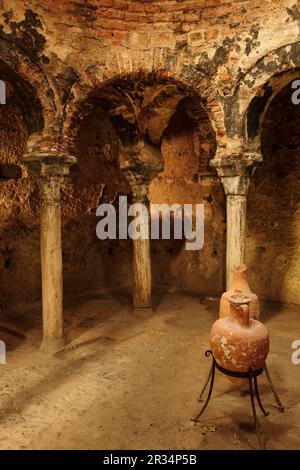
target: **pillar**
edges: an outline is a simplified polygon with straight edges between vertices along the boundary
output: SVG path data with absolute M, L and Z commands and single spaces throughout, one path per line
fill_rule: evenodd
M 61 177 L 57 176 L 40 177 L 40 195 L 41 199 L 40 216 L 40 239 L 41 261 L 42 287 L 43 334 L 43 340 L 41 349 L 47 350 L 58 349 L 64 345 L 63 334 L 63 287 L 61 235 L 60 187 L 61 181 Z
M 152 309 L 152 285 L 151 262 L 150 235 L 150 206 L 148 196 L 148 191 L 149 185 L 146 183 L 136 183 L 132 185 L 133 203 L 139 203 L 144 205 L 148 209 L 144 213 L 143 211 L 139 214 L 140 222 L 140 231 L 143 233 L 148 233 L 148 238 L 137 238 L 132 241 L 133 283 L 133 302 L 134 314 L 139 317 L 144 318 L 151 316 L 153 312 Z
M 60 188 L 64 175 L 68 175 L 70 165 L 76 162 L 76 158 L 68 156 L 50 157 L 46 155 L 31 155 L 26 155 L 24 159 L 28 166 L 31 173 L 38 177 L 40 190 L 40 243 L 42 286 L 43 339 L 40 349 L 44 352 L 53 352 L 61 349 L 64 345 L 63 322 L 63 283 L 62 262 L 61 229 Z
M 226 197 L 226 219 L 227 223 L 226 240 L 226 286 L 227 290 L 231 287 L 232 271 L 233 267 L 245 263 L 246 247 L 246 231 L 247 217 L 246 213 L 247 201 L 247 193 L 250 182 L 250 177 L 254 168 L 254 163 L 259 163 L 262 157 L 258 154 L 250 157 L 240 155 L 230 158 L 213 159 L 209 164 L 216 169 L 223 184 Z
M 137 143 L 132 145 L 124 145 L 120 160 L 120 167 L 131 188 L 133 197 L 133 203 L 141 203 L 148 209 L 139 214 L 139 218 L 141 226 L 140 230 L 144 233 L 149 235 L 146 239 L 140 238 L 132 240 L 133 300 L 133 315 L 139 318 L 147 318 L 153 314 L 152 303 L 152 286 L 151 263 L 151 240 L 150 220 L 151 216 L 149 198 L 149 187 L 151 182 L 163 169 L 163 160 L 160 149 L 142 140 Z
M 250 179 L 240 176 L 221 178 L 224 188 L 226 196 L 226 218 L 227 222 L 226 249 L 226 286 L 228 290 L 231 284 L 233 267 L 245 263 L 246 243 L 246 223 L 247 219 L 246 214 L 246 206 L 247 204 L 246 195 Z

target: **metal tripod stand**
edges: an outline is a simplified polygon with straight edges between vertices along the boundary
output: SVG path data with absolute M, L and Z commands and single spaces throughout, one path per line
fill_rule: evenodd
M 201 392 L 198 400 L 201 401 L 206 389 L 209 383 L 209 389 L 207 397 L 201 410 L 195 418 L 193 419 L 196 423 L 205 410 L 211 398 L 214 384 L 215 374 L 215 370 L 217 369 L 222 373 L 228 376 L 240 378 L 248 379 L 252 411 L 255 427 L 260 449 L 264 449 L 260 433 L 257 417 L 255 403 L 255 397 L 261 410 L 266 417 L 269 413 L 264 408 L 260 398 L 257 380 L 258 376 L 265 372 L 267 380 L 269 384 L 277 404 L 280 412 L 284 412 L 284 408 L 272 382 L 270 376 L 266 363 L 260 369 L 254 370 L 250 370 L 247 372 L 237 372 L 228 370 L 222 367 L 217 363 L 211 350 L 207 350 L 204 355 L 207 357 L 212 356 L 212 364 L 210 372 Z

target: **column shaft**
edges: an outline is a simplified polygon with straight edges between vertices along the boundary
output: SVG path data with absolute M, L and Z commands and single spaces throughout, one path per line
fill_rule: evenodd
M 146 308 L 151 308 L 152 304 L 151 295 L 152 290 L 151 267 L 150 237 L 148 235 L 148 239 L 140 239 L 133 240 L 133 301 L 135 309 Z M 150 233 L 150 226 L 149 209 L 148 214 L 144 213 L 141 213 L 141 224 L 140 231 L 143 233 Z
M 41 193 L 41 254 L 42 288 L 43 320 L 43 340 L 41 349 L 46 350 L 58 349 L 63 346 L 64 342 L 63 337 L 63 300 L 62 269 L 61 230 L 60 195 L 60 186 L 61 178 L 58 176 L 48 176 L 46 177 L 41 177 L 40 185 Z
M 232 268 L 246 262 L 245 261 L 246 235 L 246 195 L 227 195 L 227 244 L 226 267 L 226 278 L 227 290 L 230 287 L 232 275 Z
M 226 196 L 227 214 L 227 243 L 226 266 L 226 280 L 227 290 L 230 288 L 232 276 L 232 268 L 241 264 L 245 264 L 246 240 L 246 197 L 253 172 L 256 164 L 262 161 L 262 156 L 255 150 L 250 149 L 246 151 L 242 142 L 232 142 L 232 147 L 235 151 L 230 154 L 228 153 L 230 146 L 223 155 L 210 161 L 210 165 L 216 169 L 223 184 Z
M 151 268 L 150 235 L 150 220 L 149 201 L 148 197 L 149 193 L 149 186 L 151 182 L 163 169 L 163 159 L 160 149 L 142 139 L 123 145 L 120 161 L 120 166 L 132 190 L 133 198 L 133 203 L 143 203 L 149 210 L 139 214 L 141 226 L 140 231 L 144 233 L 143 239 L 133 239 L 132 248 L 133 270 L 133 314 L 138 317 L 145 318 L 152 315 L 152 298 L 151 293 L 152 289 Z M 147 239 L 145 234 L 148 234 Z

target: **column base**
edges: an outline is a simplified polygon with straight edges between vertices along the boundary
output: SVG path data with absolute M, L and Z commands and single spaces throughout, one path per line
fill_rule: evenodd
M 43 339 L 43 340 L 39 349 L 40 352 L 47 354 L 54 354 L 59 351 L 63 349 L 65 345 L 64 339 L 62 338 L 56 338 L 52 339 Z
M 152 307 L 134 307 L 132 313 L 135 318 L 142 319 L 146 319 L 151 317 L 154 313 Z

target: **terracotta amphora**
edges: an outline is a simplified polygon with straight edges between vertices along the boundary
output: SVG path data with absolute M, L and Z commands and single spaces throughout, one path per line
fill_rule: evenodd
M 260 311 L 259 302 L 258 296 L 252 292 L 248 283 L 247 268 L 246 264 L 242 264 L 233 268 L 233 276 L 231 285 L 229 290 L 221 295 L 219 314 L 220 318 L 225 317 L 230 315 L 230 307 L 228 299 L 229 295 L 240 294 L 245 295 L 250 298 L 249 308 L 250 310 L 250 318 L 259 319 L 260 315 Z
M 256 370 L 262 367 L 266 360 L 269 350 L 269 336 L 268 331 L 264 325 L 257 320 L 250 318 L 249 313 L 250 297 L 242 295 L 232 295 L 227 298 L 230 304 L 230 316 L 218 319 L 213 325 L 210 334 L 210 339 L 211 349 L 218 364 L 227 370 L 241 372 L 248 372 L 249 369 Z M 240 385 L 245 384 L 246 379 L 234 379 L 232 381 Z

